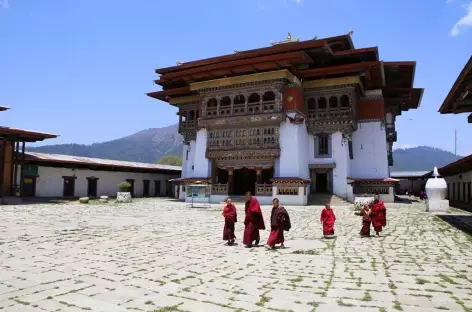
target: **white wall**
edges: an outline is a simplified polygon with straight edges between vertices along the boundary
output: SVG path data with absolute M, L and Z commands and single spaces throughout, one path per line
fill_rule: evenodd
M 36 197 L 63 197 L 63 185 L 64 181 L 63 176 L 75 176 L 75 196 L 82 197 L 87 196 L 87 190 L 88 184 L 87 177 L 95 177 L 99 178 L 97 185 L 97 196 L 116 196 L 117 190 L 117 185 L 127 179 L 135 179 L 134 186 L 134 196 L 139 197 L 143 195 L 143 180 L 150 180 L 150 196 L 154 196 L 154 180 L 160 180 L 160 195 L 165 195 L 166 191 L 166 181 L 170 179 L 177 178 L 181 174 L 168 175 L 153 173 L 139 173 L 123 172 L 97 171 L 86 169 L 76 169 L 62 168 L 46 167 L 38 166 L 38 173 L 39 177 L 36 180 Z
M 202 178 L 211 176 L 211 170 L 210 161 L 206 158 L 207 136 L 207 129 L 201 129 L 197 132 L 197 136 L 194 151 L 194 168 L 191 172 L 187 171 L 189 175 L 188 177 L 193 177 Z
M 452 176 L 444 177 L 448 186 L 448 199 L 452 201 L 464 201 L 464 198 L 469 200 L 464 202 L 468 203 L 472 203 L 472 194 L 468 194 L 468 183 L 472 181 L 472 170 L 464 173 Z M 455 197 L 453 193 L 453 184 L 455 184 Z M 465 183 L 465 197 L 463 190 L 463 183 Z M 472 192 L 472 185 L 471 190 Z
M 349 160 L 349 156 L 348 145 L 347 140 L 343 145 L 342 140 L 342 133 L 338 131 L 331 135 L 332 147 L 332 153 L 335 164 L 336 162 L 336 166 L 333 170 L 333 193 L 341 197 L 346 198 L 348 191 L 348 187 L 347 180 L 350 163 Z
M 288 177 L 309 178 L 308 160 L 309 158 L 308 134 L 305 124 L 293 124 L 289 122 L 282 122 L 280 126 L 280 132 L 279 139 L 281 152 L 280 155 L 279 162 L 275 171 L 278 171 L 278 177 Z
M 376 121 L 374 122 L 362 122 L 358 124 L 358 130 L 354 132 L 352 140 L 353 144 L 353 158 L 351 161 L 351 177 L 354 178 L 367 178 L 365 179 L 385 178 L 389 177 L 389 172 L 387 154 L 387 148 L 386 133 L 384 128 L 381 128 L 381 121 Z
M 186 178 L 193 177 L 193 172 L 195 171 L 191 168 L 193 167 L 195 163 L 195 158 L 196 142 L 197 141 L 193 140 L 189 142 L 189 145 L 184 145 L 183 147 L 183 151 L 182 174 L 181 178 Z M 187 150 L 188 152 L 188 158 L 187 155 Z

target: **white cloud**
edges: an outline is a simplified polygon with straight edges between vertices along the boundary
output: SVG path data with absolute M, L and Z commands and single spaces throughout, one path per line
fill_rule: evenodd
M 394 145 L 393 149 L 406 149 L 418 147 L 418 145 L 412 144 L 406 144 L 398 145 L 395 143 L 394 142 L 395 147 Z
M 298 4 L 303 4 L 303 0 L 296 0 L 294 1 Z
M 455 37 L 459 35 L 461 30 L 465 28 L 472 27 L 472 2 L 470 2 L 468 6 L 466 8 L 466 15 L 461 18 L 453 27 L 450 32 L 450 35 Z

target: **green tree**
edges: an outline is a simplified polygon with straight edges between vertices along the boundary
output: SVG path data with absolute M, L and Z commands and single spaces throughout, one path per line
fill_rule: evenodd
M 182 157 L 177 155 L 167 155 L 165 156 L 164 156 L 157 162 L 158 164 L 167 165 L 178 166 L 182 166 Z

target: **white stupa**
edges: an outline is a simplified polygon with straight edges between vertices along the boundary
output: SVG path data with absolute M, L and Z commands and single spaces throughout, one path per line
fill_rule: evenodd
M 434 171 L 433 172 L 434 178 L 430 178 L 428 179 L 425 187 L 427 196 L 426 205 L 427 208 L 426 211 L 433 212 L 449 212 L 449 200 L 446 199 L 447 193 L 447 184 L 444 178 L 438 178 L 439 174 L 437 168 L 438 167 L 434 167 Z

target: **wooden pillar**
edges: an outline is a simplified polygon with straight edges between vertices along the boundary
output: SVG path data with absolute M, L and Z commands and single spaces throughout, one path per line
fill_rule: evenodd
M 25 143 L 23 140 L 22 145 L 22 147 L 20 163 L 21 167 L 20 176 L 20 196 L 23 197 L 23 189 L 24 173 L 24 169 L 25 151 Z
M 5 157 L 5 149 L 6 141 L 4 140 L 3 139 L 0 143 L 1 143 L 0 148 L 0 198 L 4 197 L 3 196 L 4 190 L 4 179 L 5 171 L 4 173 Z
M 11 141 L 11 154 L 12 154 L 11 158 L 11 162 L 10 181 L 10 187 L 9 196 L 14 196 L 15 184 L 16 178 L 16 143 L 15 141 Z
M 220 183 L 219 182 L 217 179 L 217 168 L 215 160 L 212 160 L 212 173 L 211 178 L 212 184 Z
M 233 186 L 234 188 L 234 177 L 233 172 L 234 174 L 234 168 L 228 168 L 228 193 L 229 195 L 233 195 L 234 191 Z
M 256 182 L 257 184 L 261 184 L 262 182 L 261 176 L 262 172 L 262 168 L 256 168 Z

